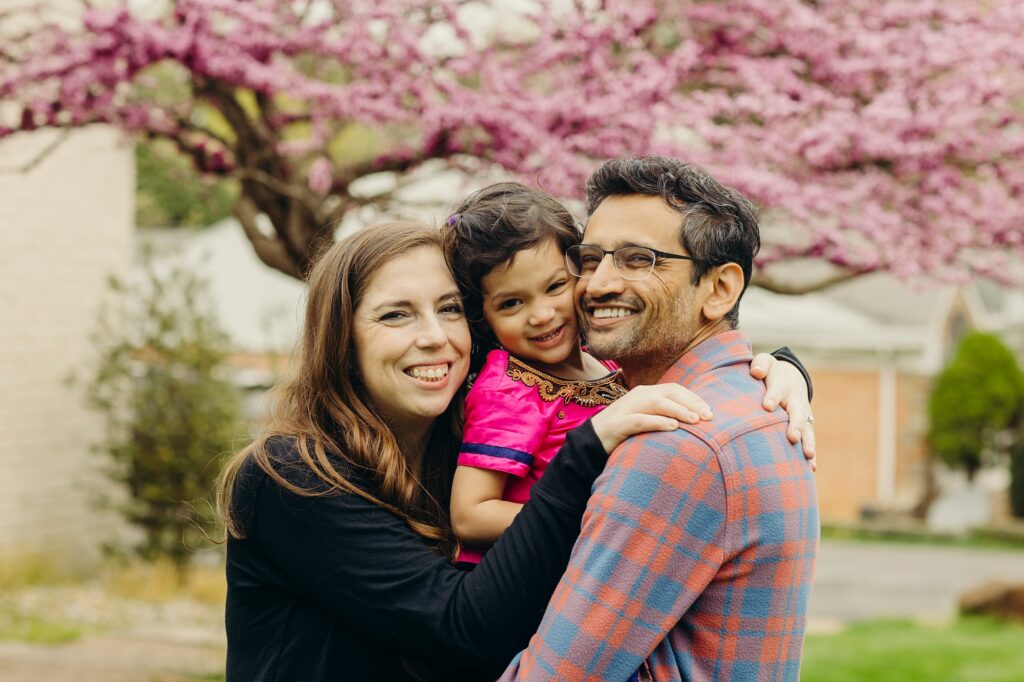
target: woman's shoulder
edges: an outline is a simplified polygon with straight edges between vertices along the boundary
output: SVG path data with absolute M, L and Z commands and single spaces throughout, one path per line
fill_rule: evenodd
M 267 466 L 284 481 L 307 491 L 318 494 L 330 492 L 331 486 L 315 473 L 313 466 L 320 467 L 316 453 L 316 442 L 310 438 L 305 438 L 305 448 L 300 447 L 301 437 L 297 435 L 273 434 L 254 442 L 239 473 L 240 478 L 245 475 L 253 483 L 258 484 L 265 478 L 275 479 L 267 470 Z M 326 446 L 322 446 L 328 462 L 340 475 L 356 484 L 366 484 L 359 472 L 348 460 Z M 261 449 L 263 457 L 256 456 Z

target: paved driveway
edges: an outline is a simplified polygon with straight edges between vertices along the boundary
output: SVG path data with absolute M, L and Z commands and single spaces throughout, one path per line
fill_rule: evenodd
M 810 606 L 811 625 L 890 617 L 921 619 L 946 619 L 955 613 L 958 598 L 962 593 L 987 581 L 997 579 L 1024 583 L 1024 551 L 999 550 L 887 543 L 824 541 L 821 546 Z

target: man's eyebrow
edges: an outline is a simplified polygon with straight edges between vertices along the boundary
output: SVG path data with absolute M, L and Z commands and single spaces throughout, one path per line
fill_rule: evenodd
M 635 247 L 640 247 L 650 249 L 654 249 L 655 247 L 645 244 L 639 243 L 632 241 L 626 241 L 622 242 L 613 242 L 614 246 L 607 250 L 616 250 L 620 248 Z M 605 248 L 601 245 L 593 242 L 584 242 L 583 245 L 596 246 L 600 248 Z

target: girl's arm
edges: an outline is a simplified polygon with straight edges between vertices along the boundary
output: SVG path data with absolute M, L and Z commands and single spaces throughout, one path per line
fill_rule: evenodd
M 451 496 L 451 518 L 453 529 L 462 542 L 472 546 L 491 546 L 508 527 L 522 508 L 522 504 L 501 500 L 509 473 L 468 466 L 458 466 L 453 480 Z

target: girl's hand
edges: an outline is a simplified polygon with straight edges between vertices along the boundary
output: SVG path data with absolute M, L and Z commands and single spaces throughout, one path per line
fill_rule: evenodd
M 635 387 L 591 419 L 591 423 L 608 454 L 628 437 L 640 433 L 654 431 L 672 431 L 678 428 L 680 422 L 695 424 L 702 420 L 710 420 L 713 416 L 710 407 L 693 392 L 677 384 L 660 384 Z
M 787 432 L 790 441 L 795 444 L 802 441 L 805 456 L 810 462 L 812 470 L 816 471 L 816 455 L 814 430 L 806 382 L 800 371 L 788 362 L 779 361 L 768 353 L 760 353 L 752 360 L 750 372 L 756 378 L 765 380 L 767 389 L 762 404 L 766 410 L 774 410 L 777 405 L 782 407 L 788 413 L 789 421 Z

